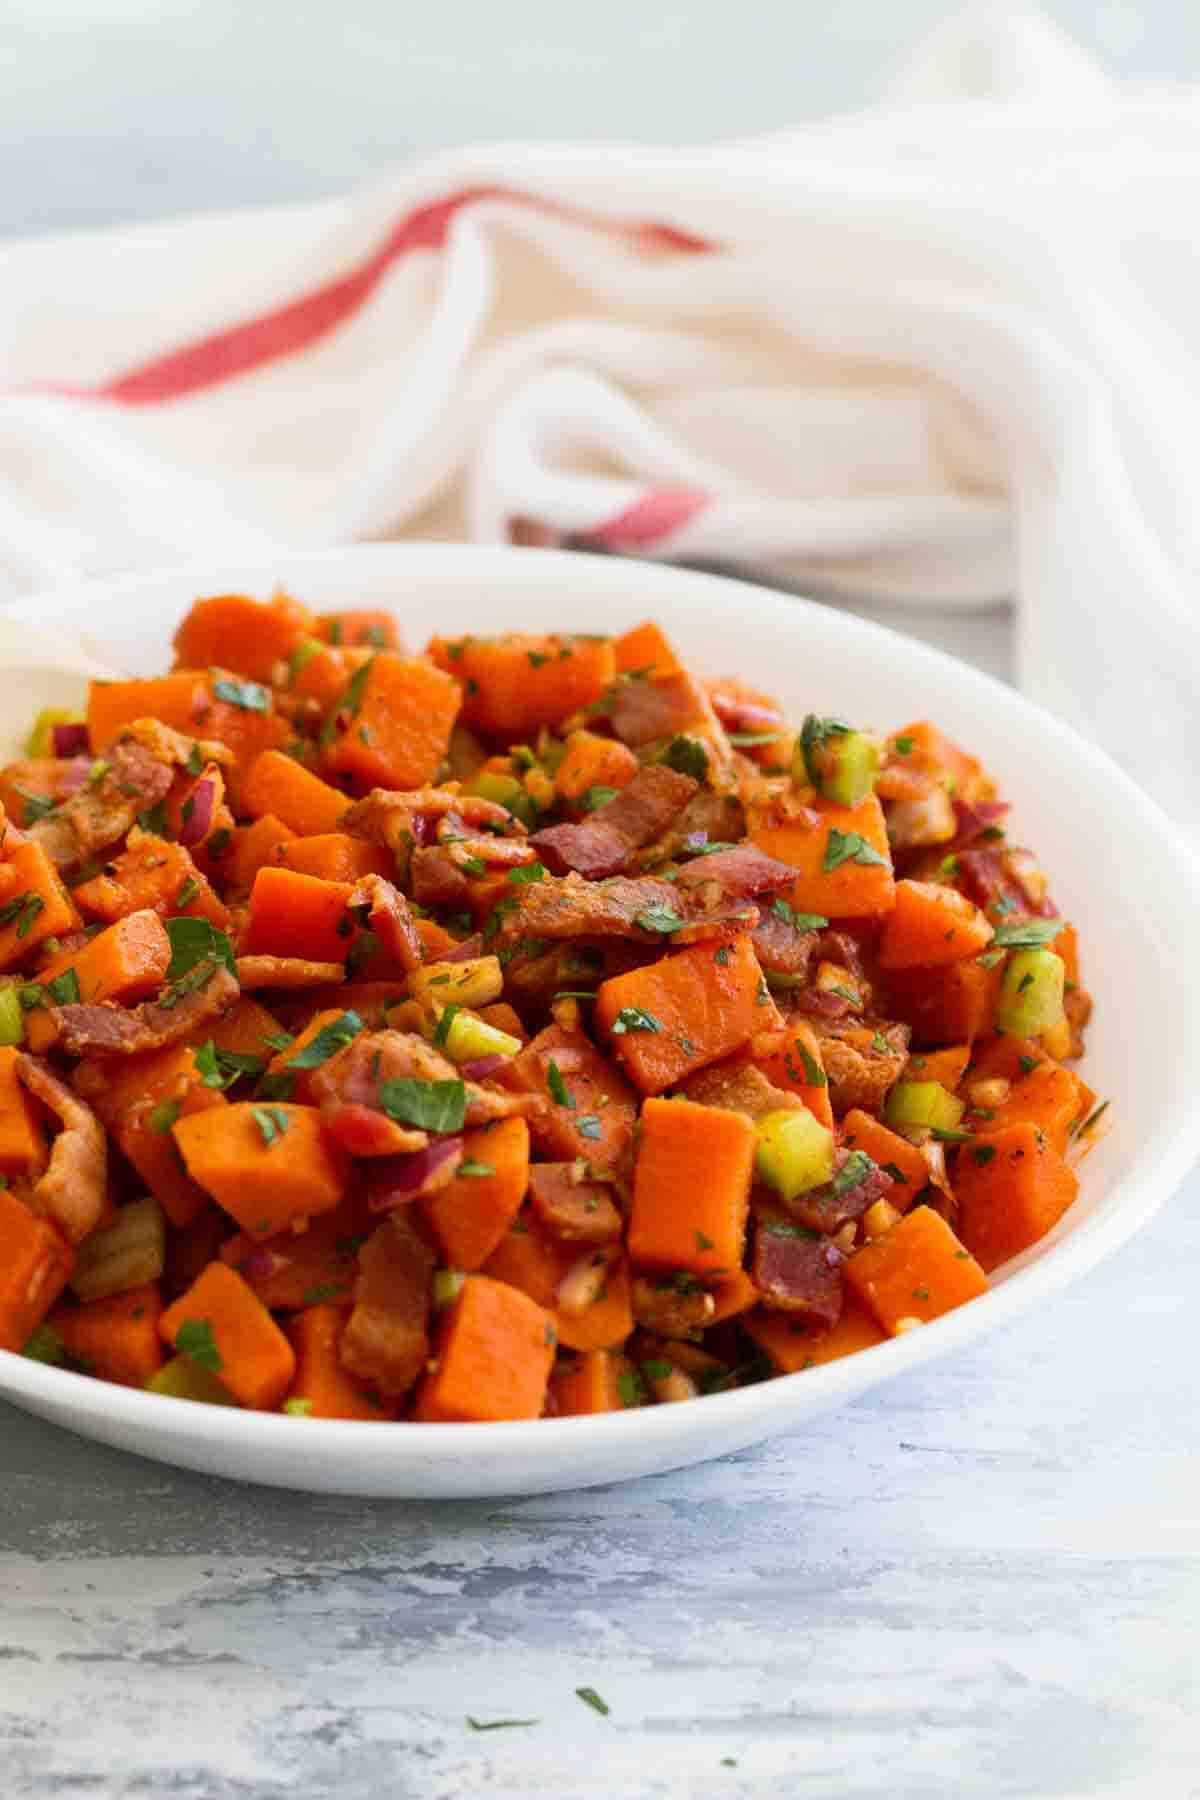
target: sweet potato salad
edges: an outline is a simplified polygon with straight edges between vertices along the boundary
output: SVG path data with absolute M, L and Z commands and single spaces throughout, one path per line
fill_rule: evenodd
M 990 1273 L 1049 1232 L 1076 1197 L 1075 1164 L 1102 1108 L 1073 1068 L 1089 1013 L 1073 926 L 1060 916 L 1038 857 L 1013 842 L 990 774 L 924 719 L 883 737 L 838 716 L 788 717 L 767 693 L 692 672 L 653 622 L 622 634 L 435 635 L 420 652 L 403 645 L 389 613 L 315 613 L 283 596 L 202 598 L 178 627 L 174 669 L 156 678 L 92 682 L 83 714 L 39 716 L 23 759 L 0 771 L 0 1347 L 162 1395 L 316 1418 L 486 1422 L 602 1412 L 691 1399 L 825 1363 L 922 1326 L 986 1291 Z

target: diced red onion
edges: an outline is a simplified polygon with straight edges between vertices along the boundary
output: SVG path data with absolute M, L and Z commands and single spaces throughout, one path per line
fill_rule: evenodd
M 185 846 L 195 845 L 203 841 L 211 829 L 215 807 L 216 797 L 215 783 L 210 779 L 203 779 L 196 782 L 190 791 L 188 815 L 183 821 L 179 834 L 179 842 Z
M 60 773 L 56 785 L 56 790 L 59 795 L 67 795 L 78 791 L 86 785 L 89 779 L 93 761 L 89 756 L 85 755 L 72 758 L 68 768 Z
M 973 841 L 982 831 L 999 822 L 1011 809 L 1008 802 L 984 802 L 968 803 L 953 797 L 952 802 L 956 823 L 955 844 L 961 846 Z
M 778 708 L 747 701 L 717 689 L 711 695 L 712 705 L 718 717 L 726 728 L 741 730 L 769 729 L 782 727 L 785 721 Z
M 478 934 L 474 934 L 451 948 L 439 953 L 434 960 L 441 962 L 457 962 L 474 959 L 482 953 L 482 937 Z
M 482 1081 L 494 1074 L 507 1060 L 503 1055 L 491 1054 L 471 1061 L 461 1066 L 461 1073 L 465 1079 L 473 1081 Z
M 415 847 L 426 847 L 429 842 L 433 822 L 428 815 L 416 813 L 409 816 L 408 823 L 408 828 L 412 836 Z
M 259 1247 L 250 1251 L 240 1262 L 239 1271 L 247 1281 L 253 1284 L 266 1282 L 290 1265 L 290 1259 L 264 1247 Z
M 802 1011 L 814 1016 L 822 1016 L 830 1019 L 843 1018 L 850 1009 L 850 1003 L 842 996 L 820 989 L 811 987 L 798 993 L 795 998 L 795 1005 Z
M 371 1167 L 369 1178 L 368 1201 L 371 1211 L 384 1211 L 407 1204 L 421 1195 L 443 1185 L 451 1178 L 463 1156 L 464 1140 L 459 1136 L 438 1138 L 424 1149 L 410 1154 L 380 1159 Z
M 89 749 L 88 727 L 84 722 L 54 724 L 51 734 L 52 752 L 54 757 L 64 759 L 88 753 Z
M 697 853 L 703 850 L 708 842 L 708 831 L 700 830 L 685 834 L 682 847 L 690 852 Z

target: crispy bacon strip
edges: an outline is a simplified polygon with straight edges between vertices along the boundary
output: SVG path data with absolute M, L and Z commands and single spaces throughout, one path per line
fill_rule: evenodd
M 354 1305 L 342 1335 L 339 1355 L 343 1365 L 354 1375 L 390 1396 L 406 1393 L 423 1370 L 429 1353 L 428 1323 L 431 1283 L 435 1262 L 433 1251 L 407 1215 L 399 1213 L 390 1215 L 360 1250 Z
M 661 764 L 640 768 L 627 787 L 612 800 L 580 822 L 560 824 L 535 833 L 531 842 L 548 869 L 560 875 L 572 870 L 593 880 L 616 874 L 629 867 L 637 850 L 661 836 L 698 790 L 695 780 Z
M 107 1142 L 104 1130 L 92 1110 L 39 1060 L 24 1052 L 15 1059 L 18 1079 L 34 1098 L 58 1118 L 61 1128 L 52 1145 L 48 1165 L 34 1186 L 29 1200 L 33 1211 L 52 1220 L 72 1244 L 82 1241 L 95 1227 L 104 1213 L 107 1193 Z
M 222 1014 L 239 998 L 239 984 L 223 965 L 215 964 L 204 983 L 174 999 L 168 989 L 164 998 L 128 1008 L 112 1002 L 76 1004 L 45 1008 L 58 1027 L 57 1045 L 71 1055 L 127 1056 L 161 1048 L 191 1035 L 202 1022 Z
M 348 909 L 367 908 L 367 927 L 378 936 L 384 949 L 395 958 L 406 972 L 419 967 L 423 959 L 423 948 L 408 902 L 392 883 L 377 874 L 367 874 L 355 884 L 348 901 Z
M 28 836 L 41 845 L 58 868 L 70 868 L 122 839 L 139 816 L 165 798 L 174 780 L 174 770 L 137 743 L 123 739 L 114 743 L 104 757 L 91 766 L 101 771 L 98 779 L 91 779 L 52 813 L 28 826 Z
M 697 895 L 679 891 L 675 883 L 652 877 L 618 877 L 602 882 L 589 882 L 574 872 L 561 879 L 550 878 L 523 888 L 517 907 L 500 918 L 497 935 L 502 944 L 527 936 L 553 940 L 572 938 L 627 938 L 636 942 L 671 947 L 752 930 L 759 920 L 759 909 L 749 901 L 730 901 L 713 910 L 697 903 Z
M 767 1306 L 828 1327 L 837 1323 L 843 1303 L 843 1257 L 837 1247 L 824 1237 L 797 1234 L 793 1228 L 773 1222 L 759 1225 L 755 1233 L 752 1277 Z
M 461 1079 L 459 1070 L 415 1033 L 384 1030 L 361 1034 L 311 1076 L 310 1086 L 315 1099 L 333 1116 L 336 1109 L 349 1104 L 379 1111 L 379 1091 L 381 1084 L 398 1079 L 447 1082 Z M 534 1110 L 530 1097 L 498 1092 L 466 1080 L 466 1124 L 471 1127 Z M 388 1145 L 386 1151 L 421 1148 L 428 1140 L 421 1134 L 422 1143 Z

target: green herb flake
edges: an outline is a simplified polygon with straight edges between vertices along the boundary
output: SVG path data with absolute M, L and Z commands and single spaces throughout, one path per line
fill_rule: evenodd
M 167 983 L 174 984 L 203 962 L 221 963 L 236 976 L 236 962 L 229 937 L 205 919 L 193 917 L 172 917 L 164 922 L 171 946 L 172 956 L 167 972 Z
M 268 1150 L 289 1128 L 290 1122 L 286 1113 L 278 1106 L 255 1106 L 252 1110 L 252 1117 L 262 1136 L 265 1145 Z
M 842 833 L 836 826 L 831 826 L 822 862 L 822 872 L 831 873 L 845 863 L 852 862 L 865 866 L 887 866 L 887 858 L 882 855 L 857 832 Z
M 715 1248 L 714 1241 L 701 1231 L 698 1228 L 695 1232 L 695 1238 L 696 1246 L 699 1251 L 708 1251 Z
M 931 1297 L 929 1288 L 922 1286 L 918 1286 L 912 1290 L 912 1298 L 921 1302 L 927 1302 Z
M 77 971 L 72 968 L 65 971 L 57 977 L 46 983 L 46 993 L 55 1004 L 60 1006 L 80 1003 L 81 993 Z
M 1037 1059 L 1023 1054 L 1018 1058 L 1019 1066 L 1023 1073 L 1027 1074 L 1032 1072 L 1038 1065 Z
M 214 697 L 247 711 L 266 713 L 270 710 L 270 695 L 268 690 L 256 682 L 230 677 L 223 677 L 213 682 Z
M 549 1093 L 556 1104 L 572 1110 L 576 1109 L 576 1100 L 567 1087 L 559 1067 L 555 1059 L 551 1058 L 548 1063 L 546 1080 Z
M 668 935 L 683 928 L 684 921 L 673 909 L 665 905 L 653 905 L 644 908 L 634 916 L 634 923 L 647 931 Z
M 159 801 L 154 806 L 140 814 L 137 821 L 140 828 L 149 834 L 165 838 L 169 836 L 169 822 L 164 801 Z
M 590 813 L 596 811 L 618 797 L 619 790 L 611 787 L 600 785 L 596 785 L 586 789 L 581 798 L 580 803 L 582 810 Z
M 478 1732 L 485 1732 L 504 1729 L 532 1727 L 541 1723 L 540 1718 L 531 1717 L 523 1718 L 514 1717 L 491 1720 L 481 1720 L 471 1715 L 466 1715 L 466 1723 L 471 1730 Z
M 214 1373 L 219 1372 L 223 1366 L 223 1360 L 216 1343 L 211 1323 L 205 1319 L 186 1319 L 181 1323 L 174 1340 L 175 1348 L 200 1366 Z
M 495 1167 L 488 1163 L 473 1159 L 468 1159 L 460 1163 L 456 1171 L 456 1176 L 468 1178 L 486 1178 L 495 1174 Z
M 1051 942 L 1064 927 L 1065 921 L 1058 919 L 1026 919 L 996 926 L 993 940 L 993 947 L 1006 949 L 1043 947 Z
M 17 787 L 15 790 L 23 802 L 23 822 L 25 826 L 30 826 L 55 811 L 58 804 L 51 796 L 29 792 Z
M 462 1079 L 429 1082 L 410 1078 L 400 1078 L 381 1082 L 378 1091 L 379 1104 L 389 1117 L 398 1122 L 435 1133 L 456 1133 L 464 1123 L 466 1108 L 466 1089 Z
M 630 1408 L 639 1406 L 646 1400 L 644 1385 L 637 1371 L 627 1370 L 619 1375 L 617 1383 L 618 1394 L 623 1407 Z
M 709 768 L 709 755 L 703 743 L 698 739 L 689 735 L 680 734 L 671 739 L 659 759 L 661 763 L 679 773 L 702 783 L 706 780 Z
M 783 741 L 792 735 L 787 728 L 773 730 L 751 731 L 727 734 L 730 745 L 741 749 Z
M 182 883 L 175 897 L 174 905 L 181 909 L 185 907 L 193 901 L 200 892 L 200 885 L 198 880 L 189 876 Z
M 859 1186 L 875 1172 L 876 1166 L 874 1162 L 866 1153 L 857 1150 L 850 1153 L 842 1167 L 836 1172 L 830 1184 L 834 1197 L 840 1197 Z
M 976 1145 L 972 1150 L 971 1154 L 976 1164 L 980 1166 L 985 1166 L 994 1159 L 996 1153 L 994 1145 Z
M 800 1056 L 805 1076 L 805 1085 L 816 1088 L 827 1087 L 827 1078 L 820 1064 L 800 1041 L 796 1039 L 795 1047 Z
M 266 1101 L 286 1102 L 291 1100 L 295 1091 L 296 1075 L 287 1070 L 264 1074 L 256 1090 L 256 1098 Z
M 322 1027 L 308 1044 L 289 1060 L 288 1067 L 293 1071 L 314 1069 L 321 1066 L 357 1037 L 365 1027 L 357 1011 L 348 1010 Z
M 315 1285 L 304 1292 L 302 1296 L 302 1306 L 313 1306 L 323 1304 L 333 1299 L 343 1292 L 341 1284 L 334 1282 L 326 1282 Z
M 717 949 L 714 955 L 714 963 L 719 966 L 727 966 L 729 962 L 731 952 L 729 946 L 723 945 Z
M 673 1371 L 674 1365 L 667 1361 L 659 1359 L 650 1359 L 640 1363 L 641 1371 L 648 1381 L 660 1381 L 668 1379 Z
M 285 1401 L 282 1408 L 282 1414 L 293 1417 L 311 1417 L 313 1410 L 313 1403 L 311 1399 L 297 1397 Z
M 906 757 L 910 755 L 914 748 L 914 740 L 911 736 L 901 735 L 894 740 L 894 749 L 899 756 Z
M 510 868 L 507 875 L 507 880 L 514 885 L 520 885 L 540 883 L 544 879 L 546 870 L 539 860 L 529 864 Z
M 150 1129 L 161 1134 L 168 1133 L 181 1115 L 182 1103 L 179 1099 L 169 1099 L 158 1104 L 152 1109 L 147 1117 L 147 1124 Z
M 611 1027 L 612 1035 L 622 1035 L 632 1032 L 642 1032 L 659 1033 L 662 1029 L 662 1025 L 658 1018 L 647 1010 L 637 1006 L 627 1006 L 620 1009 Z
M 936 1140 L 949 1143 L 960 1144 L 970 1141 L 972 1132 L 933 1126 L 930 1127 L 932 1135 Z

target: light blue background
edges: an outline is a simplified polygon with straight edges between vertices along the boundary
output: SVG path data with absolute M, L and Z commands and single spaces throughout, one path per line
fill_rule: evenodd
M 503 136 L 635 137 L 664 143 L 760 131 L 866 101 L 881 90 L 894 59 L 955 9 L 940 0 L 701 0 L 607 0 L 587 6 L 576 0 L 225 0 L 0 0 L 0 235 L 325 195 L 372 177 L 414 151 Z M 1194 79 L 1200 72 L 1200 8 L 1177 0 L 1057 0 L 1045 10 L 1116 74 Z

